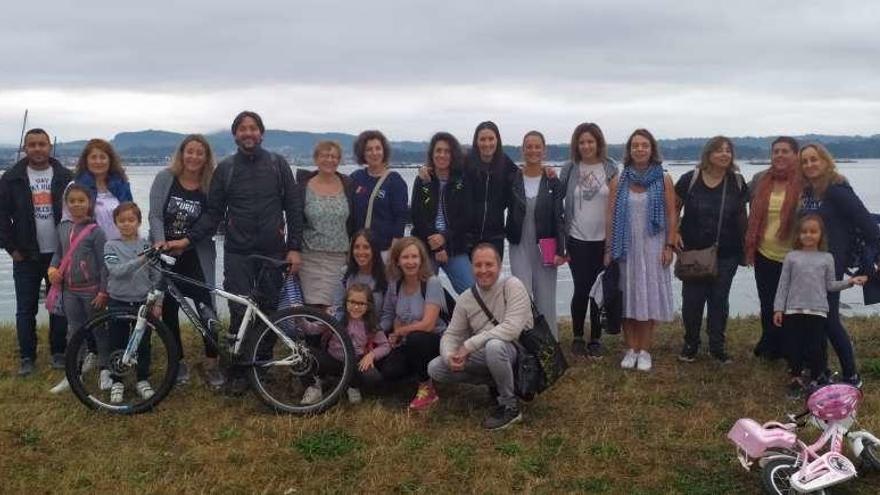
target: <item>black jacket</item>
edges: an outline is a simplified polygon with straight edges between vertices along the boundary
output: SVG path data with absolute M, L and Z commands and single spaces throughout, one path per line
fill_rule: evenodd
M 356 225 L 355 215 L 353 210 L 354 206 L 354 184 L 350 177 L 336 172 L 337 177 L 342 181 L 344 193 L 347 201 L 349 214 L 346 223 L 346 230 L 349 238 L 355 233 Z M 318 175 L 318 171 L 297 170 L 296 177 L 297 181 L 301 186 L 301 193 L 304 202 L 306 195 L 306 189 L 310 180 Z M 308 223 L 303 209 L 302 223 L 303 227 Z
M 421 178 L 417 177 L 414 183 L 410 210 L 413 225 L 412 235 L 424 241 L 426 245 L 428 236 L 438 233 L 435 224 L 438 208 L 443 207 L 447 225 L 447 231 L 445 237 L 445 242 L 447 253 L 450 257 L 460 254 L 467 254 L 469 246 L 466 234 L 472 229 L 474 206 L 471 202 L 473 193 L 469 182 L 464 174 L 460 172 L 453 172 L 450 176 L 444 191 L 442 204 L 440 200 L 440 183 L 436 175 L 432 174 L 430 182 L 422 182 Z
M 252 154 L 246 154 L 240 150 L 219 163 L 212 177 L 205 212 L 191 229 L 188 237 L 193 244 L 206 237 L 213 235 L 221 221 L 225 220 L 225 251 L 238 254 L 260 254 L 277 256 L 291 250 L 300 251 L 302 240 L 303 200 L 301 191 L 286 160 L 277 154 L 259 148 Z
M 27 173 L 28 158 L 21 160 L 0 177 L 0 247 L 11 253 L 17 250 L 27 259 L 34 260 L 39 258 L 39 248 L 37 242 L 33 200 Z M 56 225 L 60 222 L 62 215 L 62 206 L 64 190 L 73 179 L 73 173 L 53 158 L 49 158 L 53 172 L 51 184 L 52 206 L 53 214 Z
M 472 154 L 466 161 L 465 172 L 466 178 L 472 190 L 471 206 L 474 220 L 468 232 L 468 243 L 473 245 L 481 241 L 487 241 L 503 239 L 505 231 L 504 211 L 508 206 L 510 186 L 512 177 L 517 173 L 518 168 L 508 156 L 502 155 L 501 159 L 489 164 L 482 163 L 479 158 Z
M 543 172 L 536 200 L 534 219 L 529 219 L 535 221 L 536 239 L 551 238 L 556 238 L 556 255 L 565 256 L 565 243 L 563 199 L 565 192 L 558 178 L 550 178 Z M 505 231 L 507 240 L 512 244 L 519 244 L 526 212 L 526 200 L 522 170 L 513 176 Z

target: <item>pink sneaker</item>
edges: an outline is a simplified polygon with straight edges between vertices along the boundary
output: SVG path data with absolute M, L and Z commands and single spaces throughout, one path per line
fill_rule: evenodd
M 431 380 L 419 384 L 417 392 L 415 396 L 409 404 L 409 408 L 413 410 L 420 411 L 425 410 L 439 400 L 439 398 Z

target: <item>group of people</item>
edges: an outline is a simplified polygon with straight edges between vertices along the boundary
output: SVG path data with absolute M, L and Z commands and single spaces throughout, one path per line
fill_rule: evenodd
M 37 302 L 41 285 L 61 288 L 63 310 L 50 315 L 49 345 L 54 368 L 63 368 L 64 337 L 106 306 L 131 307 L 143 303 L 152 282 L 140 269 L 143 246 L 160 246 L 178 258 L 173 271 L 213 286 L 216 254 L 213 235 L 224 225 L 224 289 L 243 294 L 260 282 L 261 309 L 274 310 L 283 276 L 255 278 L 260 269 L 246 258 L 252 253 L 285 260 L 301 284 L 306 304 L 327 310 L 346 326 L 358 356 L 358 372 L 347 395 L 353 403 L 361 399 L 360 385 L 415 376 L 419 384 L 409 407 L 424 410 L 439 400 L 434 381 L 488 383 L 499 407 L 484 422 L 487 429 L 503 428 L 522 417 L 513 390 L 514 340 L 532 324 L 531 298 L 557 338 L 556 291 L 558 267 L 568 262 L 575 283 L 571 302 L 573 355 L 602 357 L 600 310 L 588 295 L 602 270 L 619 270 L 625 352 L 620 366 L 646 371 L 652 370 L 651 344 L 657 324 L 673 320 L 672 265 L 676 251 L 718 247 L 715 277 L 683 281 L 681 310 L 685 333 L 680 361 L 693 362 L 698 355 L 704 310 L 711 356 L 723 364 L 732 361 L 724 349 L 729 293 L 735 272 L 740 265 L 754 265 L 761 304 L 762 335 L 754 354 L 772 359 L 788 357 L 794 390 L 805 385 L 800 375 L 805 363 L 813 380 L 828 379 L 824 340 L 829 340 L 840 358 L 844 380 L 860 385 L 852 344 L 840 319 L 838 289 L 867 280 L 864 276 L 839 281 L 851 260 L 854 235 L 875 255 L 880 235 L 876 224 L 821 145 L 800 146 L 793 138 L 781 137 L 772 143 L 770 168 L 746 183 L 735 165 L 733 142 L 720 136 L 706 142 L 698 167 L 675 182 L 663 169 L 659 144 L 647 129 L 636 129 L 626 142 L 622 164 L 610 158 L 602 130 L 594 122 L 578 125 L 571 136 L 571 159 L 559 172 L 545 163 L 545 138 L 534 130 L 523 136 L 521 168 L 504 152 L 498 127 L 492 122 L 479 123 L 467 154 L 452 133 L 438 132 L 429 141 L 426 160 L 409 194 L 405 180 L 389 167 L 392 146 L 380 131 L 363 131 L 354 144 L 354 157 L 364 167 L 347 176 L 337 171 L 344 153 L 338 142 L 320 141 L 314 148 L 315 171 L 293 171 L 284 158 L 261 147 L 265 127 L 259 114 L 245 110 L 231 124 L 238 152 L 216 163 L 207 139 L 193 134 L 181 141 L 168 168 L 156 174 L 149 196 L 149 238 L 140 238 L 141 209 L 134 204 L 121 160 L 108 141 L 88 141 L 72 174 L 52 157 L 49 135 L 41 129 L 28 130 L 24 140 L 26 157 L 0 177 L 0 246 L 12 255 L 17 304 L 16 317 L 22 376 L 35 371 Z M 95 336 L 97 366 L 102 366 L 102 387 L 119 397 L 125 393 L 104 362 L 118 337 Z M 205 340 L 206 380 L 217 387 L 228 381 L 217 365 L 217 348 Z M 156 311 L 180 343 L 177 303 L 169 296 Z M 186 284 L 179 288 L 201 308 L 215 305 L 208 290 Z M 320 349 L 320 366 L 330 373 L 338 364 L 340 349 Z M 305 385 L 303 403 L 321 400 L 321 379 Z M 137 394 L 150 396 L 149 369 L 138 370 Z M 244 314 L 239 306 L 230 305 L 231 327 L 238 327 Z M 458 298 L 451 297 L 436 275 L 442 268 Z M 506 242 L 512 277 L 500 277 Z M 181 345 L 179 381 L 189 380 Z M 589 312 L 590 336 L 584 335 Z

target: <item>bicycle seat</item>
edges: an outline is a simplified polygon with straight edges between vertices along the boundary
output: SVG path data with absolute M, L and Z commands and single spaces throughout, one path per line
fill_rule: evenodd
M 247 256 L 247 259 L 252 262 L 257 261 L 264 263 L 276 268 L 286 268 L 289 264 L 286 260 L 274 258 L 266 256 L 253 254 Z

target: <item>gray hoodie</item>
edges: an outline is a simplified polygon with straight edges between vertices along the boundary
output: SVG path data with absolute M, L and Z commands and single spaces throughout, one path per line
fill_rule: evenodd
M 811 251 L 795 250 L 789 252 L 784 259 L 781 274 L 776 292 L 774 304 L 774 312 L 792 312 L 797 313 L 803 311 L 827 313 L 829 309 L 827 297 L 827 292 L 834 292 L 844 290 L 852 285 L 849 280 L 836 280 L 833 256 L 829 253 L 821 251 Z
M 150 290 L 160 282 L 161 274 L 148 265 L 145 258 L 137 256 L 151 245 L 145 240 L 140 238 L 132 241 L 114 240 L 106 242 L 104 250 L 104 261 L 109 273 L 107 288 L 109 296 L 115 300 L 132 303 L 145 301 Z

